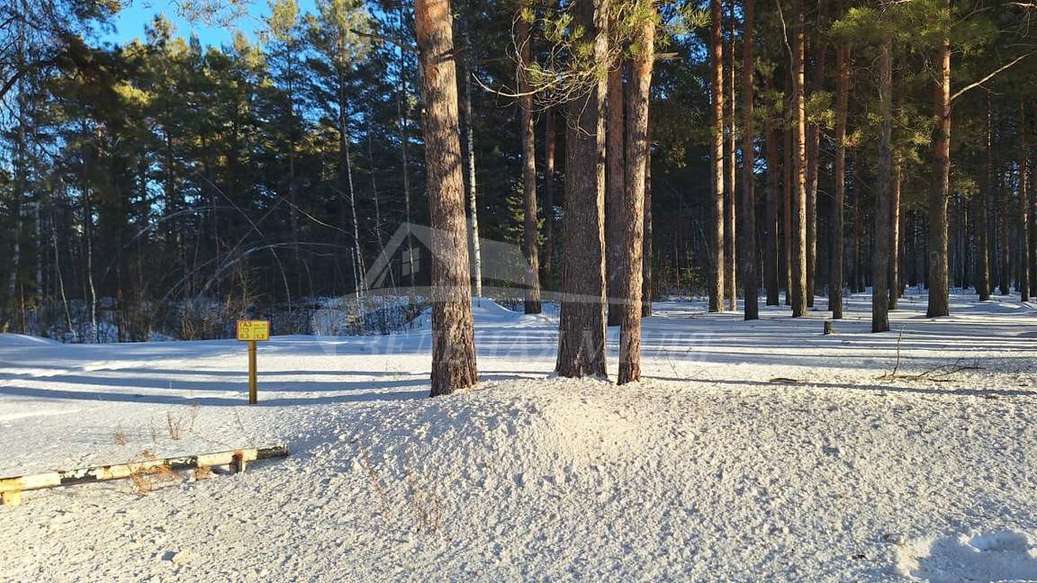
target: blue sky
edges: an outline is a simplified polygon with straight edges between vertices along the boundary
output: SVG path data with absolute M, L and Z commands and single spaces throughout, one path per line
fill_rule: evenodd
M 124 45 L 136 38 L 144 39 L 145 26 L 151 22 L 156 14 L 163 15 L 174 24 L 177 35 L 186 38 L 196 33 L 202 44 L 218 46 L 231 43 L 235 29 L 241 30 L 254 40 L 257 32 L 263 28 L 264 19 L 270 12 L 267 0 L 250 0 L 247 15 L 234 22 L 232 27 L 214 27 L 187 21 L 179 15 L 175 2 L 171 0 L 132 0 L 112 21 L 116 31 L 100 34 L 100 40 Z M 314 0 L 299 0 L 300 13 L 314 11 Z

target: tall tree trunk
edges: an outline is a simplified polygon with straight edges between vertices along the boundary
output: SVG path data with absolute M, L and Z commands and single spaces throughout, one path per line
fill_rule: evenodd
M 863 194 L 862 182 L 860 178 L 858 161 L 856 157 L 852 159 L 853 164 L 854 190 L 852 213 L 853 221 L 851 252 L 852 273 L 850 290 L 855 293 L 862 293 L 864 289 L 864 279 L 861 261 L 862 254 L 863 218 L 861 211 L 861 205 Z
M 1029 276 L 1029 286 L 1031 294 L 1037 295 L 1037 183 L 1037 165 L 1034 164 L 1033 154 L 1031 154 L 1030 161 L 1034 174 L 1031 174 L 1031 182 L 1029 191 L 1028 208 L 1028 227 L 1026 244 L 1028 248 L 1028 252 L 1029 264 L 1028 268 Z M 1037 104 L 1034 107 L 1034 117 L 1037 118 Z
M 627 111 L 626 164 L 626 191 L 621 215 L 624 257 L 622 263 L 624 272 L 620 278 L 625 287 L 622 291 L 623 309 L 621 321 L 618 384 L 640 380 L 641 330 L 644 246 L 644 209 L 649 145 L 648 136 L 649 105 L 654 53 L 654 34 L 655 18 L 653 0 L 643 0 L 645 5 L 652 8 L 651 14 L 642 18 L 637 35 L 631 69 L 630 103 Z
M 416 284 L 415 277 L 415 256 L 410 228 L 412 224 L 411 199 L 409 176 L 409 164 L 408 145 L 409 139 L 407 134 L 408 120 L 404 104 L 408 102 L 408 95 L 406 77 L 406 59 L 405 52 L 401 49 L 399 55 L 398 65 L 399 69 L 399 86 L 397 94 L 397 111 L 401 148 L 402 182 L 405 206 L 406 233 L 407 245 L 407 258 L 409 273 L 409 288 L 412 292 Z M 399 29 L 398 33 L 402 39 L 407 33 L 405 23 L 403 3 L 399 7 Z
M 465 24 L 465 40 L 464 69 L 465 73 L 464 86 L 464 111 L 467 160 L 467 177 L 469 213 L 468 228 L 468 233 L 472 257 L 472 283 L 476 299 L 482 297 L 482 271 L 478 216 L 478 208 L 476 178 L 476 167 L 474 147 L 474 125 L 471 98 L 471 80 L 473 73 L 474 58 L 472 54 L 474 50 L 471 40 L 470 32 L 471 24 L 471 2 L 469 2 L 468 13 L 468 20 Z
M 1029 170 L 1028 165 L 1030 155 L 1027 134 L 1026 99 L 1021 97 L 1020 102 L 1019 131 L 1020 146 L 1019 169 L 1019 215 L 1018 232 L 1019 264 L 1018 270 L 1019 274 L 1019 291 L 1021 301 L 1026 302 L 1030 299 L 1029 273 L 1028 273 L 1030 261 L 1028 244 L 1029 236 L 1028 232 L 1029 228 Z
M 374 204 L 375 218 L 373 230 L 374 228 L 379 254 L 385 253 L 384 239 L 382 230 L 383 224 L 379 191 L 376 176 L 376 162 L 373 153 L 373 132 L 371 124 L 371 117 L 373 112 L 369 110 L 366 117 L 367 132 L 367 152 L 369 165 L 369 176 L 371 181 L 372 195 Z M 389 274 L 390 281 L 395 295 L 397 287 L 395 274 L 391 268 Z
M 879 69 L 879 112 L 881 123 L 876 186 L 875 196 L 876 200 L 874 240 L 875 247 L 872 254 L 872 275 L 873 283 L 872 306 L 872 333 L 889 331 L 888 311 L 889 303 L 889 270 L 891 233 L 890 222 L 890 195 L 893 170 L 892 131 L 892 37 L 887 37 L 881 47 Z
M 542 269 L 545 277 L 550 278 L 553 267 L 555 243 L 554 229 L 555 187 L 555 161 L 556 141 L 555 124 L 554 119 L 555 115 L 553 109 L 549 108 L 544 111 L 544 195 L 543 199 L 544 219 L 544 232 Z
M 820 127 L 812 121 L 807 124 L 806 201 L 806 235 L 807 239 L 806 248 L 806 300 L 808 309 L 813 307 L 816 288 L 817 254 L 817 238 L 818 222 L 817 211 L 818 173 L 820 158 Z M 815 55 L 811 77 L 810 90 L 811 96 L 824 90 L 824 81 L 826 52 L 820 34 L 816 33 L 811 36 L 811 47 Z M 818 29 L 821 25 L 819 16 Z
M 742 222 L 739 232 L 741 236 L 740 251 L 742 277 L 744 288 L 744 320 L 754 320 L 759 319 L 756 241 L 756 205 L 754 189 L 754 164 L 755 158 L 753 146 L 754 135 L 753 126 L 753 75 L 754 71 L 753 50 L 754 0 L 743 0 L 744 29 L 743 33 L 742 76 L 743 109 L 742 146 L 743 171 L 740 215 Z
M 1009 217 L 1010 203 L 1009 185 L 999 160 L 995 164 L 997 191 L 996 197 L 997 203 L 995 208 L 998 245 L 996 250 L 997 276 L 999 284 L 999 292 L 1001 296 L 1010 295 L 1011 291 L 1010 238 L 1010 221 Z
M 844 245 L 845 238 L 844 225 L 844 214 L 846 183 L 846 140 L 848 101 L 850 78 L 849 47 L 842 41 L 837 48 L 837 86 L 835 122 L 834 197 L 832 208 L 832 244 L 829 289 L 829 303 L 834 319 L 842 319 L 843 312 L 844 260 L 845 256 Z
M 737 175 L 737 138 L 735 97 L 736 73 L 734 0 L 729 0 L 728 31 L 729 40 L 725 48 L 727 60 L 727 73 L 725 80 L 727 91 L 725 118 L 726 137 L 725 168 L 725 294 L 729 311 L 737 309 L 737 205 L 736 181 Z
M 939 69 L 939 75 L 935 93 L 935 105 L 936 133 L 933 145 L 934 183 L 929 195 L 929 235 L 928 254 L 929 258 L 928 275 L 929 291 L 927 317 L 949 316 L 948 251 L 947 205 L 950 184 L 950 148 L 951 114 L 950 82 L 951 72 L 951 54 L 949 37 L 945 35 L 937 51 L 936 59 Z M 950 11 L 950 0 L 945 0 L 944 6 Z
M 432 309 L 433 351 L 431 385 L 431 396 L 443 395 L 475 385 L 477 378 L 468 253 L 464 206 L 464 187 L 461 169 L 462 156 L 459 140 L 457 88 L 451 13 L 449 0 L 415 0 L 415 25 L 422 69 L 422 95 L 425 105 L 424 136 L 426 157 L 428 201 L 432 231 Z
M 807 302 L 807 226 L 806 201 L 807 197 L 805 168 L 806 160 L 806 123 L 804 94 L 805 74 L 804 55 L 805 21 L 804 0 L 796 0 L 797 11 L 792 50 L 793 54 L 792 72 L 793 76 L 793 105 L 792 109 L 794 146 L 793 151 L 793 214 L 792 279 L 792 305 L 793 317 L 801 317 L 806 314 Z
M 901 272 L 899 260 L 899 254 L 902 234 L 900 229 L 901 219 L 902 166 L 899 157 L 894 154 L 892 178 L 889 202 L 890 212 L 890 227 L 891 231 L 890 239 L 889 276 L 888 282 L 889 294 L 888 310 L 896 310 L 899 293 L 899 283 L 901 276 Z
M 623 64 L 617 63 L 609 69 L 607 84 L 607 112 L 606 153 L 607 161 L 606 184 L 606 264 L 608 308 L 608 326 L 619 326 L 624 312 L 620 291 L 626 288 L 626 284 L 621 280 L 625 268 L 622 264 L 627 251 L 624 247 L 623 223 L 625 219 L 622 215 L 626 207 L 624 201 L 626 184 L 624 162 L 624 111 Z
M 348 121 L 349 116 L 347 99 L 344 93 L 340 91 L 338 104 L 340 112 L 339 117 L 339 187 L 340 192 L 345 188 L 348 200 L 352 230 L 352 263 L 354 296 L 361 320 L 364 312 L 362 305 L 365 295 L 363 288 L 364 266 L 359 235 L 359 220 L 356 205 L 356 194 L 352 170 Z M 345 75 L 341 73 L 339 85 L 344 87 L 345 81 Z
M 782 256 L 781 265 L 786 306 L 792 306 L 792 254 L 793 238 L 792 217 L 794 196 L 793 191 L 793 172 L 794 168 L 793 159 L 794 130 L 790 112 L 792 108 L 792 82 L 790 73 L 787 78 L 785 95 L 788 97 L 785 101 L 786 113 L 784 121 L 783 142 L 783 166 L 782 227 Z
M 539 243 L 537 198 L 536 185 L 537 178 L 535 160 L 535 137 L 532 113 L 532 95 L 526 69 L 531 61 L 531 47 L 532 41 L 529 22 L 526 21 L 524 14 L 520 14 L 516 23 L 516 30 L 519 62 L 517 76 L 520 99 L 523 164 L 524 226 L 523 244 L 525 257 L 528 264 L 526 296 L 524 306 L 526 314 L 541 314 L 541 293 L 539 275 L 538 247 Z
M 408 270 L 410 274 L 410 293 L 413 293 L 415 283 L 415 272 L 416 268 L 414 260 L 414 241 L 411 235 L 411 226 L 413 222 L 411 215 L 411 173 L 408 152 L 408 116 L 403 104 L 408 104 L 407 77 L 407 55 L 400 49 L 397 64 L 399 68 L 399 87 L 396 93 L 396 115 L 399 125 L 399 138 L 401 162 L 403 166 L 403 205 L 404 217 L 407 221 L 407 254 Z M 408 33 L 403 14 L 403 2 L 399 6 L 399 28 L 398 33 L 402 39 Z
M 648 317 L 652 315 L 653 287 L 653 226 L 652 203 L 651 162 L 651 132 L 649 129 L 649 141 L 646 153 L 645 170 L 644 219 L 644 236 L 642 292 L 642 317 Z M 651 122 L 649 117 L 649 128 Z
M 723 16 L 721 0 L 710 0 L 711 22 L 710 46 L 712 115 L 711 171 L 713 203 L 711 207 L 713 226 L 711 233 L 712 258 L 708 312 L 722 312 L 724 308 L 725 243 L 724 212 L 724 103 L 725 97 L 723 53 Z
M 762 235 L 765 242 L 764 277 L 766 288 L 766 306 L 779 306 L 779 240 L 778 217 L 780 189 L 779 184 L 781 165 L 778 141 L 782 133 L 778 130 L 774 112 L 768 110 L 765 123 L 766 141 L 766 214 Z M 771 75 L 764 75 L 764 93 L 769 95 L 771 91 Z
M 567 104 L 566 165 L 563 266 L 562 273 L 562 298 L 559 320 L 559 346 L 555 372 L 562 377 L 607 377 L 605 354 L 605 276 L 604 238 L 605 152 L 604 103 L 608 80 L 600 75 L 595 86 L 588 94 Z M 575 23 L 589 33 L 582 42 L 589 43 L 588 52 L 593 55 L 592 62 L 599 67 L 606 66 L 608 55 L 607 19 L 608 11 L 607 0 L 596 2 L 580 2 L 575 5 Z

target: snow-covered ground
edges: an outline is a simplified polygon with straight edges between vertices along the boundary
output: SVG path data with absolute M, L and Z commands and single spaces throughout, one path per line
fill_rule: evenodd
M 427 399 L 430 339 L 426 329 L 395 337 L 341 338 L 279 337 L 260 346 L 260 406 L 245 406 L 245 348 L 233 341 L 71 346 L 11 335 L 0 336 L 0 475 L 285 442 L 293 455 L 282 462 L 257 464 L 243 474 L 193 481 L 158 482 L 145 494 L 126 481 L 26 493 L 22 507 L 0 507 L 0 581 L 103 580 L 649 580 L 972 581 L 1037 580 L 1037 310 L 1008 298 L 980 304 L 964 293 L 952 297 L 952 318 L 925 319 L 925 296 L 911 292 L 894 316 L 892 333 L 870 335 L 869 298 L 855 295 L 834 336 L 820 335 L 825 311 L 795 321 L 776 307 L 763 310 L 763 320 L 745 323 L 739 314 L 705 315 L 702 302 L 661 302 L 645 325 L 643 383 L 627 386 L 549 378 L 554 362 L 557 316 L 525 317 L 484 300 L 476 313 L 481 385 L 464 395 Z M 611 363 L 615 367 L 615 328 L 610 331 Z

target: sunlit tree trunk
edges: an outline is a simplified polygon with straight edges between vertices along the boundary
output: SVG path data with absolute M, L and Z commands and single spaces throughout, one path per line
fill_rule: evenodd
M 425 104 L 424 135 L 426 158 L 428 200 L 432 232 L 432 322 L 433 352 L 431 382 L 431 396 L 443 395 L 475 385 L 477 378 L 469 266 L 464 206 L 464 186 L 461 168 L 462 158 L 459 140 L 457 86 L 451 13 L 449 0 L 415 0 L 415 25 L 422 69 L 422 96 Z
M 589 94 L 567 103 L 566 176 L 564 208 L 564 235 L 562 279 L 562 297 L 559 319 L 559 339 L 556 373 L 564 377 L 607 377 L 605 354 L 605 263 L 604 251 L 605 145 L 604 102 L 607 88 L 606 76 L 600 76 Z M 604 66 L 608 59 L 607 1 L 600 0 L 596 2 L 580 2 L 575 5 L 575 23 L 589 33 L 582 42 L 591 43 L 587 49 L 595 66 Z
M 624 284 L 620 338 L 618 384 L 640 380 L 640 367 L 644 234 L 644 211 L 649 144 L 648 129 L 650 93 L 654 55 L 654 36 L 655 18 L 652 0 L 642 0 L 646 6 L 652 7 L 651 15 L 644 17 L 636 33 L 635 52 L 631 66 L 630 105 L 627 109 L 626 164 L 626 189 L 621 213 L 624 258 L 621 264 L 625 270 L 619 280 Z
M 471 252 L 472 272 L 472 283 L 476 299 L 482 297 L 482 269 L 478 214 L 478 206 L 476 176 L 476 165 L 474 147 L 474 124 L 471 97 L 472 91 L 471 83 L 474 59 L 472 54 L 474 50 L 470 34 L 472 10 L 470 1 L 464 31 L 465 50 L 464 57 L 464 109 L 466 152 L 466 162 L 469 212 L 468 225 L 468 235 Z
M 736 186 L 737 172 L 737 161 L 736 157 L 737 145 L 735 78 L 736 69 L 734 0 L 729 0 L 728 34 L 729 40 L 724 50 L 727 58 L 727 72 L 725 79 L 727 90 L 726 108 L 724 121 L 726 134 L 724 179 L 725 199 L 725 294 L 728 310 L 735 310 L 737 306 L 737 198 Z
M 536 184 L 537 178 L 535 160 L 535 137 L 532 113 L 532 95 L 526 69 L 531 61 L 531 47 L 532 41 L 529 22 L 526 21 L 524 14 L 520 14 L 515 25 L 519 60 L 517 71 L 517 76 L 520 99 L 523 164 L 524 231 L 523 244 L 524 255 L 528 264 L 527 287 L 524 309 L 526 314 L 537 314 L 541 312 L 541 293 L 539 275 L 538 247 L 539 243 L 538 217 Z
M 794 28 L 792 49 L 793 99 L 792 115 L 793 129 L 793 214 L 792 271 L 792 305 L 793 317 L 805 316 L 807 305 L 807 250 L 806 177 L 805 173 L 806 157 L 806 124 L 804 90 L 805 79 L 804 50 L 805 21 L 804 0 L 797 0 L 796 24 Z
M 710 48 L 712 113 L 711 172 L 713 202 L 711 206 L 713 223 L 711 233 L 712 254 L 708 312 L 723 312 L 725 259 L 724 248 L 725 243 L 724 234 L 724 102 L 725 95 L 723 53 L 723 17 L 721 0 L 710 0 L 711 23 Z
M 834 319 L 842 319 L 843 313 L 844 259 L 845 255 L 844 246 L 845 237 L 844 214 L 846 183 L 846 142 L 848 99 L 850 78 L 849 47 L 841 42 L 837 48 L 837 81 L 834 138 L 835 145 L 834 174 L 834 198 L 832 206 L 832 244 L 829 289 L 829 303 Z

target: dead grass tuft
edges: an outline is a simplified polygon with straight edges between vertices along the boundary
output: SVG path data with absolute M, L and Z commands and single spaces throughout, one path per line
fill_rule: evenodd
M 178 474 L 166 464 L 152 465 L 148 463 L 159 459 L 154 453 L 145 449 L 135 457 L 131 463 L 131 470 L 130 477 L 133 491 L 141 496 L 152 491 L 162 483 L 180 480 Z

